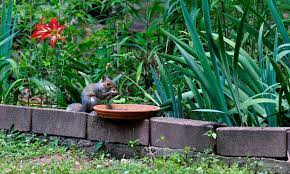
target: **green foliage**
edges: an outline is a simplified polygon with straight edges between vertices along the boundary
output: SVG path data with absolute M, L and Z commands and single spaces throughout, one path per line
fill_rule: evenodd
M 16 61 L 10 58 L 11 54 L 11 49 L 13 41 L 14 38 L 17 32 L 15 32 L 16 22 L 17 18 L 15 16 L 13 20 L 13 1 L 11 0 L 7 1 L 7 2 L 3 0 L 2 3 L 1 14 L 1 23 L 0 44 L 0 74 L 1 72 L 0 81 L 0 85 L 1 83 L 0 90 L 0 94 L 2 94 L 2 91 L 6 91 L 4 90 L 10 87 L 9 86 L 7 82 L 9 79 L 9 75 L 13 74 L 18 77 L 19 72 L 17 69 Z
M 3 84 L 2 95 L 2 103 L 12 103 L 16 104 L 18 99 L 17 97 L 21 89 L 28 86 L 32 91 L 34 95 L 40 95 L 49 98 L 49 102 L 41 107 L 64 107 L 68 103 L 80 101 L 80 94 L 87 82 L 97 82 L 105 74 L 112 77 L 115 76 L 114 69 L 107 69 L 106 66 L 111 61 L 112 47 L 110 47 L 114 40 L 111 28 L 105 28 L 101 25 L 96 27 L 87 23 L 93 23 L 97 21 L 89 13 L 95 5 L 98 9 L 102 4 L 98 1 L 84 3 L 81 1 L 76 0 L 68 2 L 52 2 L 46 3 L 45 1 L 29 2 L 24 1 L 20 3 L 15 7 L 20 17 L 17 24 L 20 31 L 16 39 L 14 58 L 6 62 L 13 65 L 13 68 L 4 75 L 6 79 Z M 37 44 L 29 39 L 29 34 L 41 17 L 45 17 L 44 22 L 49 21 L 51 17 L 59 15 L 63 17 L 60 18 L 61 24 L 66 23 L 67 28 L 65 29 L 66 45 L 58 45 L 57 51 L 48 47 L 46 43 L 41 42 Z M 74 11 L 77 15 L 71 15 Z
M 2 11 L 1 22 L 1 28 L 0 47 L 0 54 L 1 58 L 3 57 L 6 59 L 10 58 L 10 50 L 12 46 L 13 40 L 13 39 L 15 36 L 15 29 L 16 25 L 15 24 L 17 19 L 18 18 L 14 17 L 14 22 L 12 21 L 13 19 L 12 14 L 13 6 L 13 2 L 14 1 L 10 0 L 6 2 L 3 0 L 2 1 L 2 6 L 1 13 Z
M 80 94 L 84 86 L 90 82 L 97 82 L 102 76 L 106 75 L 113 78 L 119 74 L 124 73 L 131 77 L 135 75 L 134 83 L 126 78 L 120 80 L 119 92 L 125 100 L 125 102 L 142 103 L 146 103 L 149 101 L 143 99 L 144 93 L 138 89 L 141 87 L 148 91 L 152 86 L 152 81 L 149 67 L 154 61 L 153 57 L 155 52 L 163 48 L 165 42 L 160 31 L 160 26 L 164 24 L 171 28 L 170 21 L 177 8 L 176 3 L 172 4 L 167 11 L 170 15 L 163 18 L 157 18 L 163 14 L 164 5 L 159 1 L 151 1 L 145 4 L 146 11 L 138 11 L 138 9 L 144 5 L 141 1 L 123 1 L 113 0 L 84 2 L 79 0 L 65 1 L 42 1 L 23 1 L 16 3 L 15 10 L 19 15 L 17 26 L 19 33 L 13 46 L 14 49 L 12 62 L 14 73 L 11 71 L 5 75 L 5 88 L 1 91 L 3 103 L 18 103 L 18 95 L 23 88 L 28 87 L 31 89 L 34 95 L 45 95 L 49 99 L 49 103 L 43 104 L 42 107 L 65 107 L 68 103 L 80 101 Z M 44 21 L 46 22 L 56 15 L 60 23 L 67 26 L 64 32 L 66 40 L 64 45 L 59 44 L 59 50 L 56 58 L 55 50 L 48 48 L 47 44 L 41 42 L 37 44 L 29 39 L 29 35 L 40 18 L 44 17 Z M 145 28 L 141 31 L 135 31 L 134 24 L 140 22 Z M 134 86 L 135 81 L 140 87 Z
M 176 63 L 173 67 L 173 72 L 178 72 L 186 75 L 185 79 L 193 96 L 184 100 L 187 104 L 188 112 L 199 112 L 204 115 L 201 119 L 223 122 L 229 125 L 261 126 L 265 125 L 274 126 L 283 125 L 286 118 L 284 113 L 289 110 L 289 74 L 288 76 L 289 68 L 285 62 L 289 59 L 286 52 L 278 61 L 278 55 L 282 54 L 283 50 L 279 50 L 277 33 L 273 40 L 274 50 L 270 47 L 266 47 L 267 51 L 266 60 L 263 56 L 264 52 L 262 50 L 263 28 L 262 26 L 259 32 L 250 32 L 253 30 L 246 22 L 246 17 L 249 12 L 249 3 L 244 3 L 243 15 L 240 21 L 233 23 L 239 25 L 235 35 L 230 38 L 226 38 L 225 31 L 231 29 L 227 27 L 222 16 L 228 14 L 220 8 L 217 18 L 217 25 L 211 20 L 210 11 L 214 6 L 222 6 L 222 3 L 213 3 L 209 5 L 209 1 L 202 1 L 202 6 L 204 26 L 200 27 L 201 32 L 198 32 L 198 27 L 195 20 L 186 8 L 186 4 L 181 0 L 180 3 L 186 25 L 191 39 L 189 43 L 182 38 L 178 38 L 165 30 L 162 31 L 173 41 L 180 52 L 182 57 L 174 55 L 160 54 L 159 55 L 165 63 L 161 66 L 159 65 L 158 70 L 162 72 L 165 64 L 171 65 L 172 61 Z M 243 47 L 251 35 L 255 38 L 258 38 L 258 49 L 259 60 L 256 59 L 256 53 L 248 53 Z M 283 29 L 283 24 L 278 16 L 276 7 L 272 7 L 274 4 L 269 1 L 268 5 L 280 32 L 284 33 L 283 40 L 287 37 Z M 175 97 L 171 97 L 170 102 L 173 106 L 173 111 L 177 110 L 174 108 Z M 172 81 L 164 79 L 164 84 L 172 86 Z M 159 94 L 167 90 L 158 87 L 158 82 L 156 83 Z M 163 101 L 162 106 L 168 106 L 168 102 Z M 284 47 L 284 51 L 288 52 L 290 47 Z M 281 89 L 279 93 L 276 89 L 277 85 Z M 215 117 L 209 116 L 209 113 L 216 115 Z M 176 94 L 180 93 L 177 87 Z M 280 63 L 283 68 L 279 70 Z M 161 72 L 160 79 L 164 76 Z M 198 9 L 197 5 L 192 8 Z M 252 14 L 257 16 L 257 12 Z M 258 33 L 259 37 L 254 35 Z
M 9 162 L 8 158 L 9 159 L 16 160 L 21 160 L 29 158 L 40 157 L 38 156 L 48 155 L 56 153 L 63 153 L 67 150 L 66 149 L 65 147 L 59 147 L 58 145 L 59 141 L 56 139 L 41 138 L 36 136 L 37 135 L 26 136 L 25 134 L 15 131 L 5 132 L 1 131 L 0 134 L 0 143 L 1 145 L 0 156 L 3 163 L 3 161 Z M 2 162 L 2 168 L 4 166 Z M 7 159 L 5 160 L 2 159 Z
M 185 154 L 174 154 L 167 157 L 152 158 L 132 159 L 129 160 L 125 159 L 117 160 L 115 159 L 105 158 L 106 155 L 102 155 L 93 158 L 85 154 L 80 150 L 73 148 L 69 149 L 59 145 L 59 141 L 57 139 L 53 140 L 52 139 L 40 138 L 34 135 L 27 135 L 16 132 L 12 132 L 8 133 L 0 132 L 0 173 L 50 173 L 113 173 L 111 174 L 120 173 L 150 173 L 154 174 L 169 173 L 204 173 L 213 174 L 222 173 L 234 174 L 238 173 L 242 174 L 255 173 L 267 173 L 263 166 L 253 161 L 248 161 L 242 166 L 235 164 L 228 166 L 220 160 L 214 157 L 201 153 L 194 157 L 189 156 L 187 149 Z

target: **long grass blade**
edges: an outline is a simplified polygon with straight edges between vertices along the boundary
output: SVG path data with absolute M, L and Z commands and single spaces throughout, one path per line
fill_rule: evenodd
M 205 105 L 203 100 L 199 92 L 194 83 L 189 77 L 185 76 L 186 81 L 189 87 L 193 93 L 195 99 L 199 106 L 199 108 L 205 108 Z
M 257 30 L 253 27 L 246 23 L 244 25 L 244 29 L 255 38 L 258 39 L 259 31 Z M 240 20 L 228 14 L 225 14 L 225 18 L 226 17 L 232 21 L 233 23 L 238 24 L 240 23 Z M 270 40 L 263 36 L 263 40 L 265 45 L 269 48 L 273 48 L 273 44 L 270 41 Z
M 204 16 L 206 33 L 208 42 L 208 46 L 210 53 L 211 60 L 212 62 L 215 75 L 215 78 L 218 84 L 219 89 L 217 90 L 219 91 L 223 94 L 223 86 L 220 75 L 220 70 L 218 66 L 218 62 L 217 57 L 218 56 L 220 55 L 218 51 L 217 47 L 214 42 L 212 35 L 212 31 L 210 19 L 209 9 L 208 4 L 208 0 L 202 0 L 202 5 Z M 220 95 L 223 103 L 226 103 L 224 96 L 225 95 L 221 95 Z
M 183 113 L 182 100 L 182 95 L 181 90 L 178 86 L 177 91 L 177 115 L 178 113 L 177 117 L 179 118 L 183 118 L 184 117 Z
M 269 58 L 269 59 L 274 69 L 277 76 L 277 80 L 281 85 L 286 97 L 286 99 L 289 105 L 290 103 L 290 94 L 288 90 L 289 83 L 290 85 L 289 78 L 290 78 L 288 74 L 286 74 L 286 77 L 284 77 L 282 72 L 274 60 L 270 57 Z
M 267 0 L 267 2 L 269 9 L 276 24 L 278 29 L 282 36 L 284 43 L 289 43 L 289 39 L 287 31 L 285 27 L 279 14 L 276 6 L 272 0 Z
M 245 8 L 244 13 L 241 20 L 237 34 L 236 41 L 236 45 L 234 51 L 233 68 L 233 79 L 235 86 L 235 91 L 237 98 L 239 98 L 238 87 L 238 71 L 237 73 L 238 67 L 238 62 L 240 53 L 240 49 L 242 45 L 242 42 L 244 34 L 244 25 L 246 18 L 250 3 L 247 0 L 247 4 Z M 241 117 L 241 113 L 239 100 L 237 100 L 237 104 L 236 106 L 239 114 Z
M 151 66 L 150 69 L 151 67 L 151 71 L 154 82 L 157 88 L 157 90 L 160 96 L 161 102 L 165 102 L 167 100 L 166 93 L 165 95 L 162 85 L 161 87 L 161 83 L 160 80 L 159 80 L 156 72 L 154 68 Z

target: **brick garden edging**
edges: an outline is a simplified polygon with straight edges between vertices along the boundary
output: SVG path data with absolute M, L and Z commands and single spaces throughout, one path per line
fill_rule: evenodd
M 53 135 L 82 138 L 86 138 L 87 113 L 68 112 L 63 110 L 50 109 L 34 108 L 32 110 L 32 127 L 31 132 L 36 133 L 52 135 Z
M 88 114 L 87 129 L 87 139 L 89 140 L 93 140 L 109 142 L 114 142 L 119 143 L 128 144 L 129 141 L 133 141 L 138 139 L 140 144 L 143 145 L 149 145 L 149 120 L 141 120 L 135 121 L 125 120 L 121 121 L 117 120 L 108 120 L 97 117 L 98 116 Z
M 106 120 L 90 114 L 74 112 L 68 112 L 63 110 L 51 109 L 45 109 L 28 107 L 5 105 L 0 105 L 0 129 L 11 129 L 12 126 L 19 131 L 58 136 L 65 137 L 77 138 L 81 140 L 82 144 L 90 142 L 101 141 L 108 143 L 112 143 L 119 146 L 125 145 L 132 141 L 138 140 L 139 144 L 146 147 L 154 147 L 174 149 L 182 149 L 186 147 L 190 147 L 196 151 L 203 151 L 207 149 L 216 150 L 218 155 L 227 156 L 248 156 L 261 157 L 286 158 L 287 152 L 290 148 L 290 128 L 277 128 L 229 127 L 212 122 L 183 119 L 156 117 L 149 120 L 135 121 L 126 121 Z M 217 139 L 210 138 L 206 135 L 208 131 L 217 131 Z
M 209 131 L 214 131 L 214 126 L 217 123 L 212 122 L 192 120 L 186 119 L 171 118 L 165 117 L 156 117 L 150 119 L 151 123 L 151 128 L 150 133 L 151 137 L 150 141 L 152 146 L 163 147 L 167 147 L 177 149 L 182 149 L 185 147 L 193 147 L 197 151 L 203 151 L 207 149 L 213 149 L 214 144 L 215 144 L 214 140 L 205 134 Z
M 0 105 L 0 128 L 3 129 L 10 129 L 13 125 L 15 129 L 20 131 L 29 132 L 31 129 L 31 116 L 32 108 L 28 107 L 17 106 L 5 105 Z
M 222 128 L 217 128 L 217 154 L 225 156 L 247 156 L 266 157 L 285 158 L 287 153 L 287 130 L 290 128 L 274 127 L 226 127 Z

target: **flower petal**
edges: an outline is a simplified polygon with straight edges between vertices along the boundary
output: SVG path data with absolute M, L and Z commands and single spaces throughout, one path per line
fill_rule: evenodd
M 59 24 L 56 18 L 54 17 L 53 17 L 50 22 L 50 28 L 53 29 L 57 29 L 59 26 Z
M 58 34 L 59 33 L 63 33 L 61 32 L 67 27 L 63 26 L 59 26 L 57 29 Z
M 50 44 L 53 49 L 57 41 L 57 37 L 56 36 L 52 36 L 51 39 Z
M 49 38 L 53 36 L 51 33 L 45 33 L 41 35 L 41 37 L 42 39 Z

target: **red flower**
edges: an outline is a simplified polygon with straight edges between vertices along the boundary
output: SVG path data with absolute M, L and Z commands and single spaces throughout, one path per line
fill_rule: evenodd
M 35 37 L 37 42 L 40 37 L 43 40 L 47 38 L 50 38 L 50 44 L 52 48 L 53 48 L 58 40 L 64 41 L 64 39 L 61 35 L 63 30 L 64 30 L 65 26 L 60 26 L 56 18 L 54 18 L 56 17 L 52 18 L 49 24 L 43 24 L 43 18 L 40 19 L 40 23 L 36 24 L 35 27 L 37 29 L 35 29 L 30 37 L 31 39 Z

